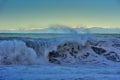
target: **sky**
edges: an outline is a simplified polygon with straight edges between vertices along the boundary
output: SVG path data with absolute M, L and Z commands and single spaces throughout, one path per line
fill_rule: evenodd
M 120 0 L 0 0 L 0 30 L 12 30 L 17 29 L 21 30 L 28 29 L 40 29 L 52 26 L 53 25 L 65 25 L 70 27 L 74 27 L 83 26 L 88 28 L 91 27 L 96 27 L 115 28 L 120 28 Z

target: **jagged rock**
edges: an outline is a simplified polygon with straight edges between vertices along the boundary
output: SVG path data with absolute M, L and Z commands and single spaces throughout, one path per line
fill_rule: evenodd
M 57 46 L 57 50 L 55 51 L 53 51 L 49 52 L 49 53 L 48 57 L 49 55 L 49 60 L 51 63 L 55 63 L 60 64 L 60 60 L 63 61 L 61 60 L 66 61 L 69 57 L 69 59 L 74 58 L 78 57 L 77 56 L 77 55 L 81 49 L 82 47 L 80 43 L 72 41 L 67 41 L 69 42 L 66 42 Z
M 102 48 L 100 48 L 92 46 L 93 47 L 91 47 L 93 51 L 99 55 L 101 55 L 105 53 L 107 51 Z
M 49 58 L 54 57 L 59 57 L 60 56 L 58 52 L 54 51 L 50 52 L 49 53 Z
M 61 64 L 60 61 L 59 61 L 56 59 L 49 59 L 49 62 L 57 64 Z
M 50 52 L 49 53 L 48 58 L 49 56 L 49 62 L 57 64 L 62 64 L 66 63 L 70 62 L 68 63 L 73 63 L 77 61 L 79 58 L 79 61 L 89 60 L 89 57 L 90 59 L 92 55 L 93 57 L 92 61 L 96 64 L 100 63 L 99 59 L 98 61 L 97 58 L 97 57 L 102 56 L 100 57 L 104 57 L 108 60 L 116 62 L 120 62 L 120 58 L 118 54 L 117 53 L 112 51 L 108 53 L 109 50 L 104 50 L 106 49 L 96 46 L 92 45 L 87 47 L 89 50 L 90 48 L 97 54 L 92 54 L 91 52 L 85 51 L 87 50 L 85 46 L 85 49 L 84 46 L 83 46 L 77 42 L 76 42 L 68 41 L 70 42 L 66 42 L 57 46 L 57 49 Z
M 79 42 L 74 42 L 70 41 L 68 42 L 66 42 L 62 44 L 58 45 L 57 50 L 59 52 L 61 53 L 59 54 L 66 54 L 63 52 L 68 52 L 70 55 L 75 57 L 76 54 L 78 54 L 78 52 L 81 48 L 81 44 L 77 43 Z
M 60 64 L 60 61 L 59 61 L 55 58 L 60 57 L 59 53 L 55 51 L 51 51 L 53 52 L 49 52 L 48 58 L 49 56 L 49 62 L 53 63 Z
M 120 58 L 118 54 L 112 51 L 113 52 L 110 52 L 104 55 L 107 59 L 115 62 L 119 62 L 120 60 Z
M 82 56 L 84 58 L 86 58 L 91 54 L 87 52 L 87 53 Z

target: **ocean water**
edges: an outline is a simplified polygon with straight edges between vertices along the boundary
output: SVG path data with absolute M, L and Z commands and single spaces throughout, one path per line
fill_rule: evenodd
M 72 37 L 70 36 L 75 34 L 56 34 L 52 33 L 54 34 L 50 33 L 51 34 L 47 33 L 0 33 L 0 37 L 23 37 L 27 38 L 25 37 L 30 38 L 52 38 L 63 37 L 67 37 L 65 36 L 70 37 Z
M 119 80 L 120 78 L 120 68 L 119 70 L 120 64 L 120 39 L 118 34 L 108 35 L 104 34 L 98 35 L 94 34 L 31 34 L 5 33 L 1 33 L 0 36 L 0 80 Z

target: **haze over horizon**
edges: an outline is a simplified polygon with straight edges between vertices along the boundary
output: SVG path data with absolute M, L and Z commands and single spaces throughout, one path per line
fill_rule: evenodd
M 94 27 L 105 28 L 120 28 L 120 22 L 119 24 L 120 18 L 120 4 L 119 0 L 28 0 L 30 1 L 24 0 L 0 0 L 0 30 L 28 30 L 41 29 L 48 28 L 53 25 L 61 25 L 65 25 L 71 28 L 78 28 L 81 26 L 84 28 L 90 28 Z M 56 26 L 58 27 L 60 26 Z

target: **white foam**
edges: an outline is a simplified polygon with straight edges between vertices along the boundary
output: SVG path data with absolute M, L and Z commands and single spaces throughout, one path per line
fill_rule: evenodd
M 0 64 L 34 64 L 36 61 L 37 56 L 35 52 L 32 48 L 28 48 L 25 44 L 24 42 L 15 40 L 11 40 L 13 41 L 1 41 L 0 44 Z
M 120 58 L 120 47 L 114 47 L 113 44 L 120 44 L 120 39 L 118 38 L 110 38 L 96 37 L 92 36 L 92 37 L 86 35 L 82 36 L 78 35 L 77 36 L 73 36 L 68 38 L 69 37 L 50 39 L 44 40 L 43 38 L 42 40 L 36 39 L 38 40 L 31 39 L 32 40 L 32 44 L 30 40 L 30 39 L 28 39 L 27 38 L 25 42 L 24 40 L 18 40 L 14 39 L 10 40 L 1 40 L 0 43 L 0 64 L 33 64 L 45 64 L 49 63 L 49 52 L 53 51 L 57 51 L 58 46 L 60 45 L 64 48 L 64 43 L 71 42 L 69 43 L 73 45 L 72 46 L 68 46 L 69 49 L 72 49 L 72 47 L 77 48 L 76 46 L 78 45 L 82 47 L 78 52 L 77 57 L 75 58 L 70 55 L 69 52 L 66 51 L 67 56 L 69 56 L 64 60 L 65 62 L 78 63 L 84 62 L 89 63 L 93 63 L 97 62 L 102 63 L 104 62 L 109 64 L 110 63 L 111 65 L 111 62 L 113 63 L 115 62 L 110 61 L 105 58 L 104 58 L 103 54 L 102 56 L 95 53 L 91 48 L 91 46 L 93 46 L 105 49 L 106 51 L 106 53 L 104 54 L 111 52 L 115 52 Z M 82 56 L 89 52 L 90 54 L 90 56 L 86 59 L 78 59 Z M 26 42 L 28 40 L 29 45 L 29 47 L 26 43 Z M 41 55 L 37 55 L 41 53 L 43 54 Z M 58 59 L 62 61 L 64 59 Z M 63 52 L 61 53 L 65 53 L 63 49 Z M 97 58 L 95 57 L 93 56 L 97 56 Z M 30 46 L 31 45 L 33 46 Z

